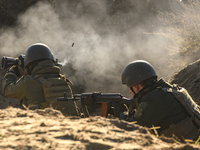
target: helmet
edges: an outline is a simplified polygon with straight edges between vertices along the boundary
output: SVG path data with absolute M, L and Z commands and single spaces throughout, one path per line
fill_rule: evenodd
M 126 84 L 128 87 L 132 87 L 141 82 L 149 78 L 153 77 L 157 77 L 156 73 L 152 65 L 146 61 L 142 60 L 136 60 L 138 61 L 134 61 L 130 63 L 123 69 L 122 74 L 122 84 Z
M 55 62 L 53 54 L 51 52 L 50 48 L 46 45 L 42 43 L 36 43 L 32 45 L 27 49 L 27 50 L 25 54 L 24 64 L 25 68 L 32 62 L 38 60 L 45 59 L 49 59 L 54 61 Z

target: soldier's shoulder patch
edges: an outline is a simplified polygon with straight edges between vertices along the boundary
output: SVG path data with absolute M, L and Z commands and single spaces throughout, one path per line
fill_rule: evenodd
M 143 112 L 147 106 L 148 104 L 148 103 L 144 101 L 144 102 L 141 103 L 138 107 L 134 115 L 135 118 L 137 119 L 141 118 L 139 117 L 142 116 Z

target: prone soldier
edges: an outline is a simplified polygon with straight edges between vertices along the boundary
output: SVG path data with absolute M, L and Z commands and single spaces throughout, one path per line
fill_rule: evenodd
M 153 67 L 149 62 L 142 60 L 137 60 L 130 63 L 123 69 L 122 74 L 122 83 L 128 85 L 130 94 L 134 97 L 135 101 L 130 107 L 128 111 L 121 113 L 119 119 L 129 121 L 137 121 L 138 124 L 143 126 L 150 127 L 154 126 L 155 127 L 159 126 L 158 134 L 163 134 L 166 136 L 171 137 L 174 135 L 180 139 L 194 139 L 194 140 L 198 137 L 200 129 L 200 107 L 196 104 L 188 93 L 185 89 L 176 85 L 172 85 L 166 82 L 165 82 L 163 78 L 157 80 L 157 75 Z

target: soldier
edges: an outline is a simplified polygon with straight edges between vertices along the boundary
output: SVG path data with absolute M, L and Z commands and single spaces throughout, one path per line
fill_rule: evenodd
M 157 132 L 161 135 L 163 134 L 170 137 L 174 135 L 181 139 L 193 139 L 197 138 L 199 134 L 200 122 L 200 108 L 192 99 L 186 90 L 176 85 L 170 85 L 169 83 L 165 82 L 163 78 L 157 80 L 157 75 L 152 65 L 146 61 L 141 60 L 137 60 L 130 63 L 123 69 L 122 76 L 122 83 L 127 85 L 129 87 L 129 91 L 135 99 L 136 103 L 130 105 L 129 110 L 126 112 L 121 113 L 119 118 L 130 122 L 135 121 L 140 125 L 148 127 L 160 127 Z
M 4 76 L 3 83 L 4 96 L 15 98 L 19 100 L 27 107 L 32 107 L 41 108 L 52 107 L 59 110 L 65 114 L 72 115 L 79 115 L 77 108 L 76 102 L 61 102 L 56 100 L 57 97 L 62 97 L 64 92 L 66 92 L 67 96 L 70 97 L 72 96 L 72 91 L 70 87 L 71 81 L 61 74 L 61 70 L 56 64 L 54 57 L 50 49 L 47 45 L 41 43 L 37 43 L 30 46 L 27 50 L 25 54 L 24 64 L 23 64 L 27 74 L 20 77 L 19 68 L 22 66 L 16 65 L 11 67 Z

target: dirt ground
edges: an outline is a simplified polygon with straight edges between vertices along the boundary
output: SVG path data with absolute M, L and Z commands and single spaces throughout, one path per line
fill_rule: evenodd
M 115 149 L 134 149 L 141 150 L 139 149 L 160 150 L 195 150 L 199 149 L 199 146 L 194 146 L 194 144 L 180 144 L 176 141 L 172 139 L 164 137 L 158 138 L 151 134 L 149 132 L 146 128 L 133 124 L 126 122 L 113 119 L 108 119 L 97 116 L 88 118 L 87 119 L 83 118 L 71 117 L 64 117 L 59 111 L 53 110 L 49 108 L 44 110 L 33 110 L 35 111 L 27 110 L 23 110 L 15 108 L 8 108 L 0 111 L 0 129 L 0 149 L 11 150 L 11 149 L 20 150 L 42 150 L 53 149 L 61 150 L 68 149 L 86 149 L 90 150 Z
M 68 116 L 64 116 L 58 111 L 49 108 L 44 110 L 26 110 L 18 108 L 20 105 L 19 101 L 11 98 L 4 97 L 0 87 L 0 149 L 9 150 L 55 150 L 74 149 L 101 150 L 108 149 L 112 150 L 117 149 L 135 149 L 140 150 L 144 149 L 153 150 L 196 150 L 200 149 L 200 144 L 195 146 L 193 141 L 189 141 L 186 143 L 181 143 L 178 141 L 171 138 L 163 137 L 156 137 L 155 135 L 151 134 L 152 130 L 142 127 L 135 124 L 117 120 L 118 119 L 109 119 L 98 116 L 94 116 L 89 118 L 83 118 Z M 174 75 L 169 81 L 171 83 L 175 83 L 186 88 L 196 102 L 200 105 L 200 97 L 199 92 L 200 84 L 199 61 L 189 65 Z M 15 26 L 17 22 L 17 16 L 33 4 L 41 0 L 0 0 L 0 25 L 1 29 L 12 26 Z M 5 74 L 5 70 L 0 70 L 0 82 Z M 120 9 L 117 5 L 113 5 L 114 10 Z M 115 3 L 119 3 L 121 0 L 116 0 Z M 48 2 L 56 2 L 54 0 Z

